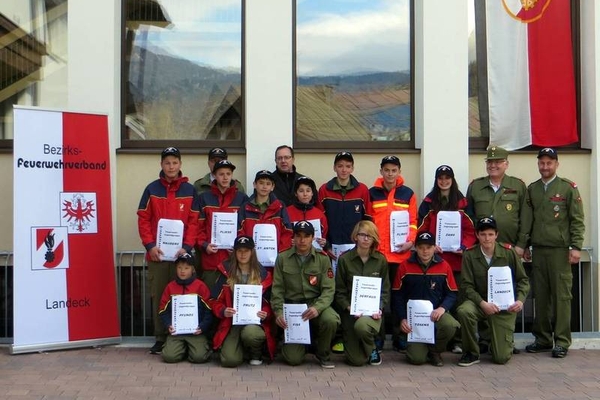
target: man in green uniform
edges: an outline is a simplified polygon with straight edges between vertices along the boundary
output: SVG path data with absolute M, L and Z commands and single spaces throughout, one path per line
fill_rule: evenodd
M 215 180 L 215 176 L 213 174 L 213 169 L 215 164 L 220 161 L 227 160 L 228 156 L 227 150 L 223 148 L 215 147 L 210 150 L 208 154 L 208 158 L 207 163 L 209 169 L 209 173 L 194 182 L 194 186 L 198 194 L 199 195 L 206 191 L 210 191 L 212 182 Z M 239 180 L 235 180 L 237 189 L 242 193 L 245 193 L 245 189 Z
M 331 307 L 334 298 L 335 288 L 334 274 L 328 257 L 313 248 L 314 228 L 309 221 L 300 221 L 293 226 L 294 240 L 294 246 L 290 249 L 279 254 L 275 263 L 271 299 L 271 305 L 276 318 L 276 324 L 283 329 L 288 328 L 283 312 L 283 304 L 305 304 L 309 307 L 302 315 L 303 320 L 310 322 L 311 335 L 316 341 L 316 355 L 323 368 L 334 368 L 335 364 L 330 359 L 331 352 L 330 345 L 340 321 L 340 317 Z M 301 344 L 291 344 L 285 343 L 282 348 L 282 356 L 289 365 L 298 365 L 303 362 L 306 351 L 306 346 Z
M 476 337 L 477 322 L 485 319 L 489 324 L 491 351 L 493 363 L 504 364 L 512 357 L 514 342 L 513 338 L 516 316 L 523 308 L 523 304 L 529 292 L 529 281 L 520 259 L 514 250 L 497 242 L 498 234 L 496 222 L 493 218 L 484 217 L 477 222 L 476 232 L 479 244 L 466 251 L 462 259 L 461 283 L 460 290 L 464 300 L 457 310 L 457 318 L 461 325 L 461 332 L 463 353 L 457 365 L 467 367 L 479 362 L 480 351 Z M 491 267 L 503 267 L 510 266 L 515 301 L 504 310 L 500 310 L 499 306 L 492 302 L 488 302 L 488 272 Z
M 528 188 L 533 214 L 533 227 L 531 233 L 532 254 L 526 252 L 525 257 L 532 260 L 535 303 L 535 318 L 533 328 L 535 342 L 525 347 L 527 352 L 534 353 L 552 350 L 552 356 L 556 358 L 564 358 L 571 343 L 570 322 L 571 324 L 572 274 L 571 265 L 579 262 L 585 231 L 583 206 L 576 184 L 567 179 L 559 177 L 555 174 L 559 165 L 556 149 L 544 148 L 538 152 L 538 168 L 542 178 L 530 184 Z

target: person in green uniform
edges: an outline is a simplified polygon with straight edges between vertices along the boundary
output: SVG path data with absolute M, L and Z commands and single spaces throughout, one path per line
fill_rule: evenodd
M 310 222 L 303 220 L 295 224 L 293 228 L 294 246 L 288 250 L 278 254 L 275 264 L 271 298 L 271 305 L 276 318 L 275 323 L 284 330 L 288 328 L 283 312 L 283 304 L 306 304 L 308 308 L 302 315 L 303 320 L 310 322 L 311 338 L 316 341 L 316 356 L 323 368 L 335 368 L 335 364 L 330 359 L 331 352 L 330 345 L 340 321 L 340 317 L 331 307 L 334 298 L 335 288 L 334 274 L 329 259 L 325 254 L 317 252 L 312 245 L 314 234 L 314 227 Z M 286 343 L 282 347 L 282 356 L 288 365 L 298 365 L 303 362 L 306 351 L 306 345 Z
M 341 319 L 345 358 L 347 363 L 354 366 L 361 366 L 369 362 L 370 365 L 380 365 L 382 361 L 380 353 L 376 348 L 375 341 L 381 328 L 382 320 L 382 311 L 389 302 L 390 290 L 390 281 L 388 271 L 388 264 L 384 255 L 377 250 L 380 241 L 376 225 L 372 222 L 364 220 L 357 223 L 353 230 L 351 237 L 356 244 L 354 248 L 341 255 L 338 260 L 335 278 L 335 300 Z M 381 278 L 381 287 L 379 295 L 379 311 L 371 315 L 359 315 L 351 314 L 351 301 L 354 276 Z
M 523 304 L 529 292 L 529 280 L 520 259 L 514 250 L 497 242 L 498 232 L 496 221 L 492 218 L 486 217 L 477 221 L 476 232 L 479 244 L 466 251 L 463 256 L 462 267 L 461 295 L 464 300 L 457 308 L 457 318 L 461 326 L 461 333 L 463 345 L 463 353 L 458 363 L 459 366 L 467 367 L 480 362 L 480 350 L 476 338 L 477 322 L 484 319 L 489 323 L 490 347 L 493 363 L 504 364 L 509 361 L 512 356 L 514 344 L 513 336 L 517 313 L 523 309 Z M 488 291 L 488 270 L 492 267 L 503 267 L 510 266 L 515 300 L 506 310 L 501 310 L 496 304 L 487 301 Z
M 536 341 L 526 347 L 527 352 L 533 353 L 551 351 L 554 358 L 564 358 L 567 354 L 571 341 L 570 322 L 571 324 L 572 274 L 571 264 L 579 263 L 585 230 L 583 206 L 577 186 L 574 182 L 557 176 L 556 172 L 559 165 L 557 151 L 551 148 L 543 148 L 538 153 L 538 167 L 541 178 L 531 184 L 528 188 L 533 214 L 533 224 L 530 241 L 532 249 L 531 254 L 527 251 L 524 258 L 532 260 L 533 274 L 533 285 L 535 300 L 535 317 L 532 331 Z
M 215 164 L 219 162 L 219 161 L 228 160 L 228 154 L 226 149 L 218 147 L 216 147 L 209 150 L 207 163 L 209 170 L 209 172 L 201 178 L 195 181 L 193 185 L 197 192 L 199 197 L 203 193 L 211 190 L 211 185 L 215 178 L 213 171 Z M 237 190 L 242 193 L 246 193 L 245 189 L 241 182 L 235 179 Z

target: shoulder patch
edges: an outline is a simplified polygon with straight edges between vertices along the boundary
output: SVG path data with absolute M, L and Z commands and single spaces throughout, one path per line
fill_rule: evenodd
M 334 278 L 334 274 L 332 268 L 329 268 L 327 272 L 327 274 L 328 278 L 332 279 Z
M 511 249 L 514 247 L 511 244 L 499 242 L 500 246 L 506 249 Z
M 577 188 L 577 184 L 574 182 L 570 182 L 570 183 L 573 188 Z

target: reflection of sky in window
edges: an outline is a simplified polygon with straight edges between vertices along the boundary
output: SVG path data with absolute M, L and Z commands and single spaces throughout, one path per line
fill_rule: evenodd
M 338 74 L 352 74 L 362 72 L 400 71 L 408 70 L 410 65 L 409 39 L 409 0 L 298 0 L 296 14 L 297 48 L 297 68 L 299 76 L 312 76 Z
M 162 0 L 161 5 L 168 15 L 171 25 L 165 29 L 152 26 L 144 26 L 139 29 L 147 30 L 147 47 L 155 52 L 183 58 L 202 65 L 209 65 L 216 68 L 234 70 L 239 72 L 241 67 L 241 0 L 217 0 L 209 1 L 187 0 Z M 144 35 L 137 34 L 136 39 L 136 45 L 143 46 Z

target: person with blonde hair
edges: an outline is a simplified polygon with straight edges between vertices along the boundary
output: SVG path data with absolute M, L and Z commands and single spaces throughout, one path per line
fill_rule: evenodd
M 375 340 L 381 328 L 383 310 L 389 301 L 390 291 L 390 283 L 388 271 L 388 264 L 384 255 L 377 250 L 380 241 L 376 225 L 370 221 L 364 220 L 358 222 L 353 229 L 351 236 L 356 245 L 353 249 L 341 255 L 337 264 L 335 301 L 340 313 L 346 361 L 349 365 L 361 366 L 367 363 L 371 365 L 381 365 L 381 356 L 375 345 Z M 382 279 L 379 306 L 379 311 L 371 315 L 351 315 L 351 295 L 354 276 L 377 277 Z

